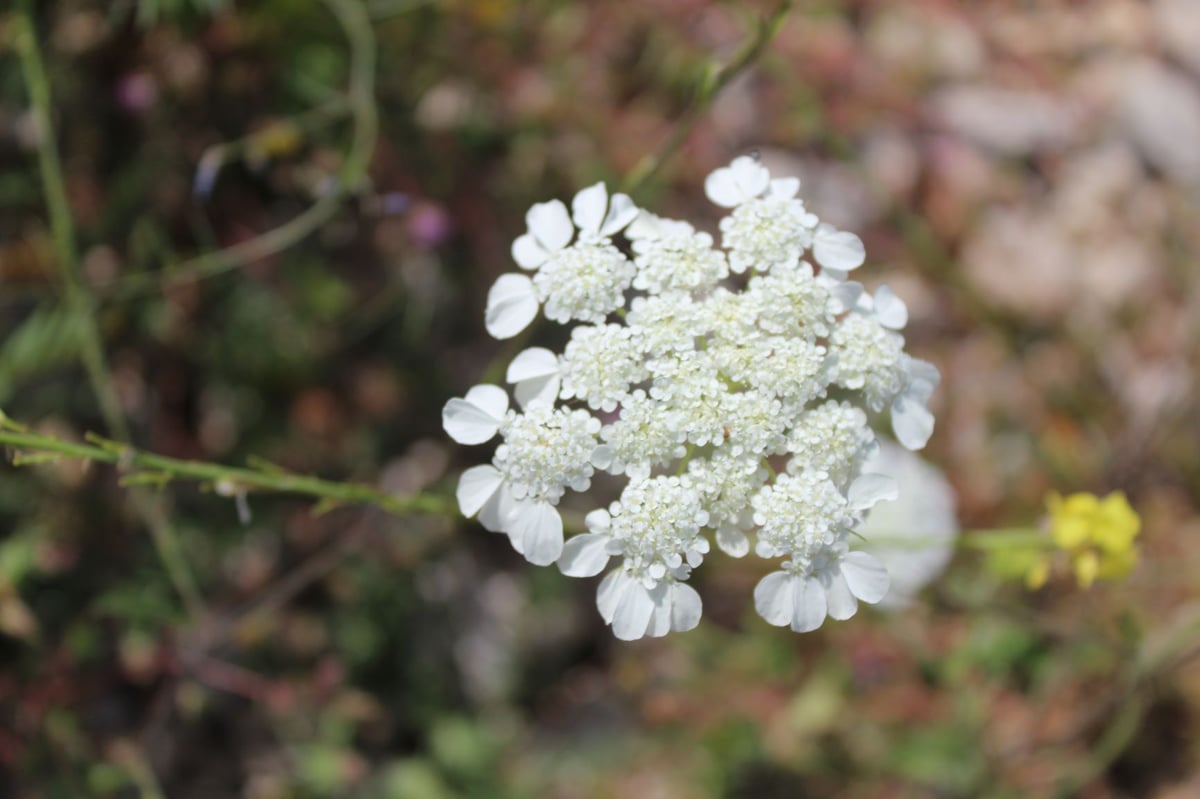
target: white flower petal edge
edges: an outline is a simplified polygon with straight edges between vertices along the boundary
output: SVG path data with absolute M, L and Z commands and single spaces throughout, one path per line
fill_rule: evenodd
M 609 212 L 600 230 L 601 235 L 610 236 L 624 229 L 636 219 L 640 211 L 627 194 L 618 193 L 613 195 L 610 201 Z
M 608 196 L 606 187 L 601 181 L 578 192 L 574 197 L 572 203 L 572 219 L 581 232 L 595 236 L 599 234 L 605 215 L 608 203 Z
M 862 265 L 865 260 L 865 246 L 857 235 L 849 232 L 838 231 L 830 225 L 823 223 L 818 226 L 813 245 L 813 255 L 820 265 L 829 269 L 844 272 L 852 271 Z
M 522 268 L 528 270 L 534 270 L 538 268 L 548 260 L 551 254 L 539 243 L 534 235 L 530 233 L 525 233 L 514 240 L 511 250 L 511 254 L 515 262 Z
M 849 587 L 843 572 L 839 567 L 822 571 L 819 575 L 819 581 L 826 595 L 826 599 L 828 616 L 836 620 L 847 620 L 856 614 L 858 607 L 858 601 Z
M 637 216 L 639 212 L 629 196 L 621 193 L 614 194 L 610 201 L 605 184 L 599 182 L 578 192 L 573 199 L 572 210 L 574 223 L 582 233 L 592 236 L 610 236 L 629 225 Z
M 507 273 L 498 277 L 489 291 L 485 316 L 485 326 L 489 334 L 498 339 L 507 339 L 517 335 L 529 325 L 537 315 L 539 307 L 539 301 L 533 282 L 527 276 L 516 273 Z
M 884 565 L 873 555 L 860 551 L 852 551 L 843 555 L 840 561 L 840 570 L 852 594 L 860 600 L 872 604 L 880 602 L 886 595 L 890 586 L 890 579 Z
M 698 593 L 684 582 L 672 581 L 660 583 L 648 592 L 655 606 L 645 635 L 652 637 L 662 637 L 673 631 L 683 632 L 696 628 L 702 615 L 702 602 Z
M 453 398 L 446 403 L 443 409 L 443 427 L 456 443 L 471 445 L 484 443 L 495 436 L 508 407 L 508 395 L 498 386 L 482 384 L 471 388 L 464 398 Z
M 503 477 L 495 467 L 489 464 L 485 464 L 466 469 L 461 476 L 456 491 L 456 497 L 461 511 L 465 517 L 470 518 L 480 511 L 496 494 L 503 482 Z
M 600 584 L 597 595 L 597 606 L 605 622 L 611 625 L 615 636 L 626 641 L 637 640 L 645 635 L 655 610 L 656 604 L 641 579 L 623 570 L 616 570 L 609 573 Z
M 565 206 L 560 200 L 552 200 L 547 202 L 535 204 L 526 215 L 526 220 L 529 231 L 543 248 L 551 254 L 567 247 L 574 235 L 574 226 Z
M 575 577 L 589 577 L 597 575 L 604 569 L 611 557 L 608 551 L 609 536 L 599 533 L 586 533 L 575 536 L 567 541 L 557 562 L 560 570 L 565 575 Z
M 514 393 L 518 402 L 523 409 L 529 408 L 534 403 L 552 404 L 558 397 L 560 380 L 558 355 L 542 347 L 533 347 L 519 353 L 510 364 L 506 372 L 506 382 L 514 385 Z
M 896 499 L 899 494 L 898 484 L 892 477 L 880 474 L 862 474 L 850 485 L 847 498 L 851 509 L 858 511 L 867 510 L 880 501 L 888 501 Z
M 891 403 L 891 417 L 893 430 L 899 443 L 909 450 L 920 450 L 926 445 L 934 430 L 934 418 L 926 405 L 933 391 L 940 381 L 940 375 L 936 367 L 927 362 L 910 358 L 908 366 L 908 379 L 906 387 Z
M 723 527 L 717 530 L 716 537 L 717 544 L 721 551 L 730 556 L 736 558 L 744 557 L 749 551 L 749 540 L 746 534 L 740 530 L 730 527 Z
M 769 196 L 782 199 L 791 199 L 796 197 L 799 191 L 801 183 L 799 179 L 794 177 L 771 179 L 770 186 Z
M 739 156 L 727 167 L 720 168 L 710 173 L 705 182 L 705 193 L 711 201 L 723 207 L 732 208 L 760 196 L 770 185 L 769 171 L 757 161 L 749 156 Z
M 895 330 L 901 330 L 906 326 L 908 319 L 908 312 L 905 303 L 886 285 L 882 285 L 876 291 L 873 299 L 874 313 L 882 326 Z
M 561 554 L 564 546 L 563 539 L 563 524 L 560 514 L 554 506 L 546 502 L 521 501 L 516 503 L 510 515 L 506 530 L 515 549 L 533 564 L 544 566 L 555 562 Z
M 757 585 L 754 592 L 756 610 L 767 622 L 775 626 L 789 626 L 795 632 L 809 632 L 817 629 L 822 625 L 827 614 L 826 593 L 815 578 L 802 576 L 786 571 L 778 571 L 765 576 Z
M 456 497 L 463 515 L 468 518 L 477 514 L 481 525 L 491 532 L 504 532 L 515 503 L 500 473 L 493 465 L 485 464 L 467 469 L 461 476 L 456 492 Z

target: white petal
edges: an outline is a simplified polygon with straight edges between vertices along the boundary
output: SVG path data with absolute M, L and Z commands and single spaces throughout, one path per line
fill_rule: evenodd
M 453 398 L 446 403 L 443 409 L 443 427 L 456 443 L 471 445 L 483 443 L 495 436 L 507 407 L 508 399 L 503 389 L 490 385 L 480 385 L 472 388 L 464 398 Z
M 559 368 L 558 357 L 550 350 L 540 347 L 532 347 L 523 351 L 515 357 L 508 367 L 506 374 L 506 381 L 510 383 L 517 383 L 533 379 L 543 378 L 557 373 Z
M 847 498 L 852 509 L 857 510 L 864 510 L 874 506 L 877 502 L 895 500 L 899 495 L 899 487 L 895 479 L 889 476 L 880 474 L 862 474 L 850 485 Z
M 610 556 L 607 550 L 608 536 L 600 534 L 588 533 L 572 537 L 564 544 L 562 552 L 557 562 L 560 570 L 565 575 L 575 577 L 590 577 L 600 573 L 608 563 Z
M 915 400 L 910 394 L 906 393 L 897 397 L 893 402 L 891 408 L 892 427 L 898 441 L 906 448 L 913 451 L 921 449 L 926 445 L 934 430 L 934 417 L 924 404 Z
M 506 532 L 511 522 L 517 503 L 507 485 L 501 484 L 497 491 L 487 500 L 478 513 L 478 520 L 485 529 L 491 532 Z
M 856 307 L 866 291 L 861 283 L 851 281 L 838 283 L 830 289 L 835 313 L 840 313 Z
M 559 513 L 555 507 L 545 502 L 526 502 L 518 505 L 512 516 L 508 531 L 520 553 L 530 562 L 536 565 L 548 565 L 555 562 L 563 551 L 563 523 Z
M 874 296 L 875 313 L 881 325 L 894 330 L 902 330 L 908 322 L 908 313 L 906 305 L 888 286 L 884 285 L 878 288 Z
M 560 380 L 557 374 L 542 378 L 519 383 L 515 386 L 514 393 L 523 410 L 537 404 L 552 405 L 557 397 L 560 386 Z
M 775 626 L 785 626 L 790 624 L 794 613 L 794 594 L 797 578 L 788 572 L 778 571 L 767 575 L 756 586 L 754 591 L 755 607 L 759 615 L 769 623 Z
M 823 585 L 826 596 L 828 615 L 835 620 L 845 620 L 854 616 L 858 608 L 857 600 L 850 590 L 845 578 L 840 571 L 835 570 L 826 575 L 826 580 Z
M 774 179 L 770 181 L 770 196 L 785 199 L 793 198 L 798 194 L 800 186 L 800 179 L 793 177 Z
M 767 189 L 770 183 L 769 171 L 757 160 L 749 156 L 740 156 L 731 163 L 730 167 L 735 180 L 745 199 L 751 199 L 759 196 Z
M 526 233 L 514 240 L 511 250 L 512 257 L 517 264 L 528 271 L 538 268 L 548 260 L 550 255 L 538 242 L 535 236 L 530 233 Z
M 566 247 L 572 239 L 574 231 L 570 217 L 564 204 L 556 199 L 548 202 L 536 204 L 527 212 L 526 219 L 529 231 L 548 252 L 553 253 Z
M 726 554 L 732 557 L 741 558 L 749 552 L 749 541 L 746 535 L 740 530 L 730 527 L 723 527 L 717 530 L 716 539 L 718 547 Z
M 660 230 L 660 218 L 653 214 L 641 209 L 634 217 L 626 229 L 626 236 L 633 241 L 645 239 L 656 239 L 661 238 L 662 234 Z
M 699 594 L 687 584 L 681 583 L 676 583 L 671 586 L 672 599 L 671 604 L 671 630 L 681 632 L 691 630 L 697 626 L 702 615 L 702 602 Z
M 908 386 L 904 393 L 914 400 L 922 404 L 926 404 L 940 381 L 940 374 L 936 366 L 928 362 L 919 359 L 909 358 L 906 367 L 908 374 Z
M 817 231 L 813 247 L 813 255 L 822 266 L 836 270 L 849 271 L 861 266 L 865 259 L 865 248 L 860 238 L 851 232 L 837 231 L 831 227 L 822 225 Z
M 515 336 L 527 327 L 537 315 L 539 304 L 534 284 L 527 276 L 516 273 L 507 273 L 498 278 L 489 291 L 485 316 L 485 326 L 490 335 L 498 339 L 506 339 Z
M 599 182 L 578 192 L 573 199 L 572 204 L 573 219 L 576 226 L 584 233 L 599 234 L 608 203 L 608 195 L 607 190 L 603 182 Z
M 639 210 L 628 195 L 621 193 L 617 193 L 612 196 L 608 213 L 600 230 L 602 235 L 611 235 L 625 228 L 638 216 Z
M 491 384 L 479 384 L 471 388 L 464 397 L 465 401 L 479 408 L 498 420 L 503 417 L 509 406 L 508 395 L 502 388 Z
M 672 615 L 672 605 L 674 597 L 667 583 L 659 583 L 647 591 L 654 606 L 652 614 L 647 626 L 645 634 L 650 637 L 662 637 L 671 631 Z
M 727 167 L 722 167 L 709 174 L 705 181 L 705 194 L 714 204 L 728 208 L 736 207 L 747 199 L 738 184 L 732 170 Z
M 611 624 L 621 595 L 627 584 L 627 576 L 623 571 L 618 569 L 608 573 L 602 580 L 597 591 L 597 608 L 602 618 L 606 624 Z
M 590 532 L 597 533 L 607 533 L 611 527 L 611 516 L 607 510 L 601 509 L 596 509 L 586 514 L 585 519 L 585 526 Z
M 871 554 L 861 551 L 851 551 L 842 557 L 840 564 L 841 571 L 852 594 L 862 601 L 873 604 L 878 602 L 886 596 L 890 585 L 890 580 L 886 569 L 880 561 Z
M 456 491 L 456 497 L 462 514 L 468 518 L 473 516 L 493 497 L 503 481 L 503 477 L 495 467 L 489 464 L 468 468 L 461 476 Z
M 537 347 L 522 351 L 510 364 L 506 373 L 506 381 L 515 384 L 514 394 L 523 409 L 536 402 L 552 404 L 557 397 L 560 382 L 558 357 L 548 349 Z
M 826 593 L 816 578 L 793 577 L 796 583 L 793 593 L 793 611 L 791 619 L 791 629 L 796 632 L 808 632 L 818 629 L 823 623 L 827 613 Z
M 595 467 L 607 471 L 613 463 L 613 449 L 608 445 L 602 444 L 597 446 L 592 455 L 591 461 Z
M 627 582 L 618 600 L 612 619 L 613 634 L 619 639 L 628 641 L 639 639 L 646 635 L 655 608 L 655 604 L 648 591 L 639 580 L 633 579 Z
M 937 367 L 930 362 L 914 358 L 910 358 L 908 365 L 909 381 L 927 383 L 932 388 L 936 388 L 940 381 L 940 373 Z

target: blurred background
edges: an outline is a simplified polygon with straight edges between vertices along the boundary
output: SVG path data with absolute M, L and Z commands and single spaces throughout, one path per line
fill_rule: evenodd
M 991 572 L 977 551 L 959 550 L 944 575 L 905 608 L 869 611 L 803 636 L 769 627 L 754 614 L 750 592 L 766 565 L 713 555 L 695 577 L 706 611 L 697 631 L 628 645 L 614 640 L 594 610 L 595 584 L 533 567 L 471 521 L 346 507 L 315 516 L 309 499 L 250 494 L 244 520 L 231 498 L 179 484 L 164 494 L 202 606 L 182 604 L 113 469 L 68 462 L 0 470 L 0 797 L 378 797 L 1200 797 L 1200 397 L 1200 2 L 796 2 L 768 47 L 693 119 L 678 152 L 636 188 L 638 204 L 715 229 L 702 178 L 737 155 L 756 150 L 776 175 L 799 174 L 809 208 L 867 241 L 866 283 L 888 282 L 910 306 L 909 351 L 940 366 L 936 432 L 924 456 L 949 476 L 963 529 L 1037 526 L 1048 491 L 1125 491 L 1143 517 L 1142 561 L 1129 579 L 1082 590 L 1065 574 L 1036 592 Z M 603 179 L 616 186 L 669 141 L 711 68 L 736 56 L 772 4 L 663 0 L 622 3 L 485 0 L 48 0 L 34 4 L 85 283 L 94 296 L 121 405 L 140 447 L 171 455 L 240 465 L 253 454 L 290 470 L 374 483 L 394 492 L 451 492 L 457 473 L 487 454 L 453 446 L 440 430 L 440 407 L 516 351 L 486 337 L 481 309 L 530 205 Z M 14 47 L 18 12 L 0 12 L 0 408 L 38 430 L 73 439 L 106 427 L 81 371 L 75 323 L 64 309 L 36 155 L 41 137 Z M 544 325 L 537 341 L 554 346 L 563 334 Z

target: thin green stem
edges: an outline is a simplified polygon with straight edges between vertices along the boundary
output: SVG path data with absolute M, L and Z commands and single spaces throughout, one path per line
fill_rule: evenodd
M 23 452 L 56 455 L 66 458 L 113 464 L 127 474 L 126 482 L 166 484 L 176 480 L 188 480 L 210 486 L 223 493 L 261 491 L 300 494 L 324 500 L 325 507 L 343 504 L 367 504 L 398 515 L 416 512 L 448 515 L 456 512 L 453 500 L 434 494 L 419 494 L 411 496 L 397 496 L 365 484 L 330 481 L 280 470 L 276 467 L 260 469 L 228 466 L 210 462 L 174 458 L 143 451 L 122 443 L 92 435 L 87 443 L 70 442 L 51 436 L 20 430 L 5 421 L 0 433 L 0 443 Z
M 623 184 L 623 191 L 634 195 L 649 182 L 682 145 L 694 127 L 725 88 L 737 77 L 760 60 L 784 22 L 791 7 L 791 0 L 784 0 L 767 16 L 757 21 L 754 31 L 726 64 L 712 63 L 699 84 L 691 105 L 677 122 L 669 137 L 658 150 L 638 163 Z
M 39 133 L 37 153 L 56 257 L 55 264 L 64 287 L 66 305 L 80 332 L 80 354 L 91 388 L 99 404 L 105 423 L 113 435 L 122 440 L 130 440 L 130 430 L 120 405 L 115 385 L 107 365 L 93 299 L 81 280 L 76 238 L 53 125 L 50 87 L 37 39 L 32 0 L 22 0 L 16 20 L 16 48 L 19 53 L 23 77 L 31 99 L 33 117 Z M 188 611 L 195 614 L 202 606 L 199 593 L 184 556 L 181 544 L 157 498 L 139 491 L 133 491 L 134 506 L 149 530 L 157 553 Z
M 158 273 L 135 274 L 123 277 L 104 290 L 103 301 L 120 300 L 160 290 L 163 286 L 206 279 L 230 272 L 293 247 L 314 233 L 334 217 L 347 198 L 361 191 L 367 180 L 367 172 L 378 135 L 378 111 L 375 99 L 375 73 L 377 62 L 377 46 L 370 20 L 362 4 L 356 0 L 323 0 L 337 20 L 347 39 L 351 58 L 347 102 L 352 122 L 352 138 L 338 178 L 325 187 L 318 199 L 305 211 L 279 226 L 248 240 L 221 250 L 200 255 L 173 266 L 165 276 Z M 341 113 L 341 107 L 334 105 L 328 110 L 317 109 L 314 114 Z
M 56 258 L 55 263 L 64 290 L 67 306 L 78 322 L 82 360 L 107 424 L 118 437 L 127 439 L 129 431 L 123 416 L 115 389 L 110 379 L 101 344 L 102 340 L 92 301 L 80 278 L 75 233 L 52 121 L 50 89 L 37 41 L 31 0 L 21 0 L 20 13 L 17 18 L 16 48 L 20 56 L 23 77 L 32 103 L 31 111 L 38 133 L 37 154 Z
M 200 255 L 177 264 L 166 273 L 146 272 L 123 276 L 108 287 L 102 287 L 104 301 L 121 300 L 159 291 L 166 286 L 183 284 L 218 276 L 271 256 L 301 242 L 334 217 L 346 196 L 340 189 L 336 188 L 315 201 L 310 207 L 284 224 L 238 244 L 213 252 Z

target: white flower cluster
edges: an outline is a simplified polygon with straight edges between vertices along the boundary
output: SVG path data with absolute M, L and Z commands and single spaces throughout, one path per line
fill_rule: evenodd
M 506 371 L 520 411 L 501 387 L 480 384 L 444 406 L 444 427 L 454 440 L 467 445 L 503 438 L 491 464 L 469 468 L 456 491 L 462 513 L 509 537 L 515 549 L 535 565 L 557 564 L 569 576 L 593 577 L 618 560 L 598 587 L 598 609 L 617 637 L 628 640 L 694 628 L 701 615 L 701 597 L 685 581 L 710 550 L 710 538 L 731 557 L 754 553 L 783 563 L 755 589 L 755 608 L 768 622 L 803 632 L 855 614 L 858 602 L 878 603 L 888 591 L 888 573 L 874 556 L 849 547 L 851 534 L 876 502 L 897 497 L 893 479 L 862 470 L 877 443 L 867 415 L 889 409 L 894 434 L 909 450 L 923 448 L 934 427 L 926 403 L 938 381 L 937 369 L 904 353 L 905 305 L 885 286 L 871 294 L 847 277 L 866 257 L 860 238 L 820 222 L 798 198 L 798 179 L 773 179 L 753 158 L 741 157 L 707 177 L 706 194 L 730 213 L 720 222 L 721 246 L 686 222 L 665 219 L 636 208 L 628 196 L 594 185 L 576 194 L 570 210 L 559 200 L 536 204 L 527 215 L 528 231 L 513 243 L 512 257 L 527 272 L 501 275 L 488 294 L 487 331 L 500 340 L 518 335 L 541 312 L 552 321 L 576 324 L 561 355 L 542 348 L 526 349 Z M 566 489 L 585 492 L 596 469 L 629 479 L 616 502 L 586 515 L 586 532 L 565 540 L 557 506 Z

